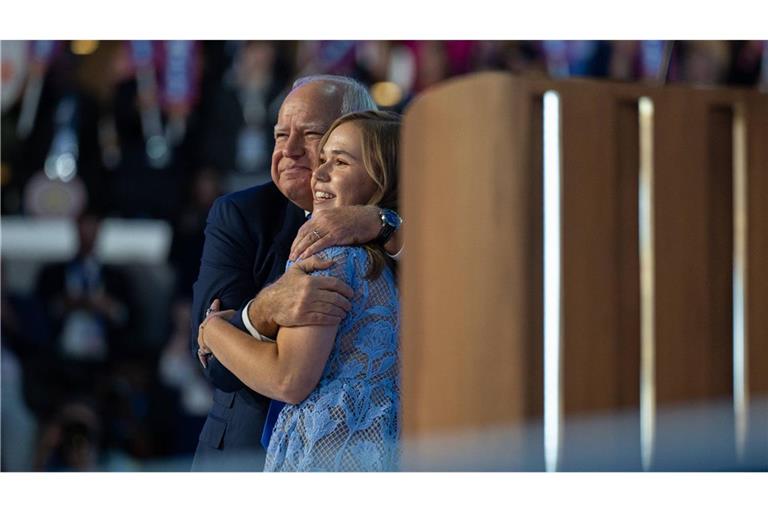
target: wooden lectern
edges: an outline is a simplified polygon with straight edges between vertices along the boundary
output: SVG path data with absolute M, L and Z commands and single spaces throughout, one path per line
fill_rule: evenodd
M 403 130 L 401 180 L 406 255 L 401 270 L 402 316 L 403 470 L 653 470 L 768 469 L 768 95 L 749 90 L 634 85 L 582 80 L 562 81 L 530 80 L 503 73 L 480 73 L 447 82 L 416 99 L 407 111 Z M 554 232 L 556 267 L 545 267 L 545 219 L 555 203 L 545 203 L 545 172 L 556 172 L 559 231 Z M 545 352 L 545 325 L 555 325 L 557 345 Z M 553 115 L 545 121 L 545 97 L 555 97 Z M 557 286 L 545 294 L 545 280 L 557 275 Z M 554 151 L 556 164 L 546 164 L 544 151 Z

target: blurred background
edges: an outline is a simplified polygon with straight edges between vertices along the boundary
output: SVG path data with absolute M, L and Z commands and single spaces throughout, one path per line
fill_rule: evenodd
M 402 112 L 414 96 L 447 78 L 482 70 L 504 70 L 520 75 L 558 78 L 583 77 L 615 81 L 739 87 L 768 90 L 768 43 L 759 41 L 539 41 L 2 41 L 2 62 L 2 205 L 2 471 L 187 471 L 211 400 L 211 391 L 188 350 L 191 286 L 197 276 L 207 210 L 218 195 L 268 181 L 273 125 L 282 101 L 296 77 L 318 73 L 343 74 L 364 82 L 381 108 Z

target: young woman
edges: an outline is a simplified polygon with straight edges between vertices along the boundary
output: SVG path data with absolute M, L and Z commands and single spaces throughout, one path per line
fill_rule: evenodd
M 261 394 L 286 402 L 275 425 L 267 451 L 265 471 L 368 471 L 396 469 L 399 428 L 399 305 L 394 263 L 379 244 L 370 244 L 359 247 L 331 247 L 318 254 L 334 261 L 333 267 L 316 273 L 341 278 L 355 291 L 351 310 L 338 326 L 282 327 L 275 343 L 259 341 L 229 324 L 225 319 L 234 312 L 213 313 L 200 327 L 198 341 L 203 351 L 212 353 L 245 384 Z M 311 176 L 315 211 L 333 206 L 374 204 L 397 211 L 397 164 L 400 118 L 397 114 L 370 111 L 349 114 L 338 119 L 320 141 L 320 163 Z

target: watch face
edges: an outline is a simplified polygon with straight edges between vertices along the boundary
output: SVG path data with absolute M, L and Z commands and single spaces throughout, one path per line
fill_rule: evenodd
M 395 212 L 391 210 L 384 209 L 382 212 L 382 220 L 387 224 L 396 228 L 401 224 L 401 220 L 399 216 Z

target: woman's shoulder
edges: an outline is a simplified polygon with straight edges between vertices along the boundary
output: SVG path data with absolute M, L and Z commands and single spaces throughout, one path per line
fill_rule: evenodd
M 366 263 L 368 258 L 366 250 L 362 247 L 354 246 L 331 246 L 316 253 L 312 256 L 325 260 L 332 260 L 346 268 L 352 270 Z M 294 265 L 297 261 L 288 260 L 287 267 Z
M 317 253 L 317 255 L 323 259 L 332 259 L 336 260 L 345 259 L 352 259 L 357 260 L 361 258 L 364 262 L 367 258 L 367 252 L 363 247 L 357 246 L 331 246 Z
M 331 274 L 340 277 L 344 276 L 351 286 L 367 273 L 368 263 L 368 256 L 367 252 L 363 247 L 357 246 L 333 246 L 316 253 L 322 260 L 332 260 L 336 264 L 332 267 Z

